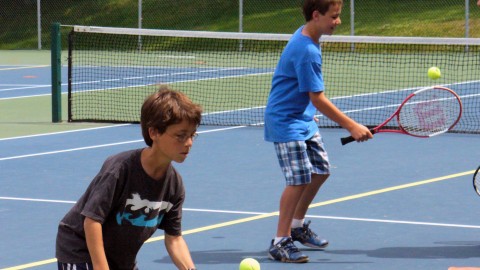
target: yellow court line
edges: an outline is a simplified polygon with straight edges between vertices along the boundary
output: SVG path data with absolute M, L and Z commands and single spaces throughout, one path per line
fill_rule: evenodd
M 396 186 L 376 190 L 357 194 L 327 201 L 311 204 L 309 208 L 313 208 L 326 205 L 357 199 L 370 196 L 389 192 L 408 188 L 451 179 L 471 174 L 473 174 L 475 170 L 465 172 L 429 179 Z M 234 225 L 247 222 L 275 216 L 279 214 L 278 211 L 269 213 L 257 215 L 251 217 L 239 219 L 198 228 L 184 231 L 181 233 L 184 235 L 192 234 L 215 229 Z M 7 268 L 0 269 L 1 270 L 18 270 L 30 268 L 47 264 L 54 263 L 58 260 L 55 259 L 50 259 Z M 164 240 L 164 236 L 162 236 L 149 238 L 145 243 L 155 242 L 157 241 Z
M 0 71 L 11 70 L 23 69 L 34 68 L 39 68 L 48 67 L 51 65 L 41 65 L 37 66 L 25 66 L 21 67 L 7 68 L 0 68 Z
M 198 228 L 184 231 L 183 230 L 182 235 L 186 235 L 201 232 L 219 228 L 233 225 L 250 221 L 257 220 L 261 219 L 278 215 L 278 210 L 277 212 L 273 212 L 264 214 L 257 215 L 252 217 L 244 218 L 230 221 L 216 224 L 208 226 Z M 158 237 L 153 237 L 146 241 L 146 243 L 158 241 L 164 239 L 164 236 L 160 236 Z
M 21 265 L 8 268 L 4 268 L 0 270 L 17 270 L 30 268 L 39 266 L 57 262 L 57 259 L 55 258 L 51 259 L 50 259 L 34 262 L 30 263 Z
M 372 191 L 358 194 L 356 195 L 348 196 L 323 202 L 312 204 L 308 208 L 312 208 L 331 204 L 346 201 L 378 194 L 399 190 L 431 183 L 450 179 L 467 175 L 472 174 L 476 171 L 474 170 L 464 172 L 435 178 L 419 181 L 392 187 Z

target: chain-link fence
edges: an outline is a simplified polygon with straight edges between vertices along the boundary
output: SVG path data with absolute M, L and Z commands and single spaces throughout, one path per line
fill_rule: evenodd
M 50 45 L 50 27 L 53 22 L 59 22 L 63 25 L 87 25 L 142 28 L 224 31 L 261 32 L 268 33 L 290 33 L 303 23 L 300 6 L 303 0 L 167 0 L 0 0 L 0 49 L 47 49 Z M 480 37 L 480 8 L 476 6 L 476 0 L 345 0 L 342 15 L 342 24 L 335 34 L 352 35 L 415 36 L 456 37 Z

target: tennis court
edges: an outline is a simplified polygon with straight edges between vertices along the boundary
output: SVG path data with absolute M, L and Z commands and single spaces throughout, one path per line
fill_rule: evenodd
M 332 242 L 325 251 L 306 251 L 312 262 L 302 265 L 280 264 L 267 259 L 266 250 L 276 224 L 277 199 L 283 187 L 283 180 L 278 169 L 271 145 L 262 141 L 262 128 L 247 127 L 232 129 L 202 127 L 191 155 L 185 163 L 177 166 L 184 177 L 187 190 L 184 217 L 184 232 L 198 269 L 237 269 L 237 265 L 244 257 L 253 257 L 260 261 L 263 269 L 318 269 L 324 267 L 328 269 L 445 269 L 450 265 L 474 265 L 478 263 L 480 221 L 476 212 L 477 197 L 471 187 L 472 169 L 477 165 L 480 140 L 476 135 L 449 134 L 428 140 L 417 139 L 399 135 L 379 135 L 376 139 L 365 144 L 341 147 L 337 139 L 345 133 L 338 130 L 322 130 L 334 165 L 333 175 L 315 201 L 309 214 L 315 228 Z M 117 152 L 143 146 L 137 124 L 23 138 L 2 140 L 1 174 L 2 190 L 0 203 L 2 250 L 1 269 L 53 269 L 55 233 L 58 222 L 84 190 L 106 157 Z M 174 269 L 162 243 L 162 235 L 160 231 L 141 250 L 138 259 L 142 269 Z
M 263 141 L 263 128 L 251 126 L 217 126 L 202 125 L 199 130 L 200 135 L 186 163 L 176 165 L 184 178 L 187 194 L 184 212 L 183 232 L 198 269 L 238 269 L 238 264 L 244 257 L 254 257 L 261 263 L 262 269 L 446 269 L 452 265 L 480 265 L 480 242 L 477 238 L 480 232 L 480 219 L 476 213 L 479 198 L 472 189 L 471 180 L 473 171 L 480 163 L 480 137 L 476 134 L 449 133 L 426 140 L 401 135 L 383 134 L 366 143 L 341 146 L 339 138 L 348 134 L 340 129 L 321 128 L 333 166 L 332 176 L 316 198 L 309 213 L 313 228 L 321 235 L 330 240 L 330 246 L 323 251 L 304 249 L 310 259 L 309 263 L 300 265 L 282 264 L 268 260 L 266 251 L 276 227 L 279 196 L 284 186 L 284 181 L 278 166 L 272 145 Z M 83 192 L 106 158 L 118 152 L 144 146 L 138 124 L 124 124 L 48 123 L 50 114 L 49 93 L 50 71 L 47 66 L 21 66 L 0 67 L 0 130 L 0 185 L 0 228 L 1 246 L 0 269 L 54 269 L 54 245 L 58 222 Z M 141 250 L 138 259 L 140 269 L 174 269 L 164 247 L 160 230 Z M 466 93 L 458 93 L 465 98 L 478 93 L 470 87 Z

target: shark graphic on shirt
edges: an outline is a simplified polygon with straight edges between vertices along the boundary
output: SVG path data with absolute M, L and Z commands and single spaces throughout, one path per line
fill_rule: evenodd
M 172 203 L 164 201 L 158 202 L 142 199 L 138 193 L 133 193 L 130 198 L 126 200 L 125 208 L 123 212 L 119 212 L 116 216 L 117 224 L 122 225 L 124 221 L 129 223 L 134 226 L 141 227 L 157 227 L 161 222 L 165 213 L 169 211 L 173 207 Z

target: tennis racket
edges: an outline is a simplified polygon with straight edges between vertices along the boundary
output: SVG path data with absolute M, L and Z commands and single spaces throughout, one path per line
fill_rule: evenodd
M 445 87 L 438 86 L 434 86 L 420 89 L 409 95 L 389 118 L 376 127 L 370 130 L 371 134 L 386 132 L 400 133 L 422 138 L 426 138 L 441 134 L 451 130 L 457 124 L 461 117 L 462 113 L 462 104 L 458 95 L 452 90 Z M 396 119 L 398 128 L 382 128 L 394 118 Z M 342 146 L 356 140 L 352 136 L 341 138 Z
M 480 165 L 476 170 L 473 176 L 473 185 L 474 189 L 479 196 L 480 196 L 480 175 L 478 175 L 478 174 L 480 170 Z

